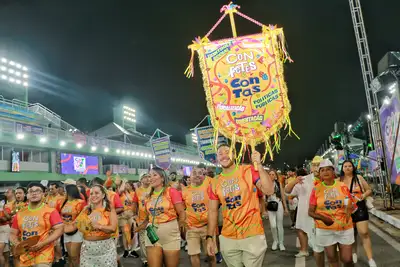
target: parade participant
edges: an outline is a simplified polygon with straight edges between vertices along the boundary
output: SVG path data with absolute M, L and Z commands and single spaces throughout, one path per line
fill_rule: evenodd
M 77 229 L 83 234 L 83 242 L 80 254 L 80 267 L 113 267 L 117 266 L 117 252 L 114 237 L 115 232 L 117 228 L 117 215 L 113 206 L 108 197 L 108 190 L 101 185 L 97 184 L 92 186 L 89 204 L 79 215 L 76 220 Z
M 235 165 L 233 161 L 233 157 L 228 144 L 220 144 L 217 150 L 217 158 L 219 163 L 222 167 L 222 172 L 212 183 L 209 189 L 209 206 L 207 236 L 206 235 L 208 255 L 215 255 L 215 244 L 213 238 L 217 227 L 218 213 L 218 209 L 221 202 L 223 217 L 223 226 L 220 240 L 221 252 L 227 265 L 230 266 L 247 266 L 258 267 L 262 266 L 263 261 L 267 245 L 260 211 L 259 198 L 257 192 L 257 187 L 263 194 L 270 195 L 273 193 L 274 187 L 273 183 L 261 164 L 260 153 L 254 150 L 252 154 L 252 161 L 256 164 L 258 172 L 254 171 L 252 166 L 239 165 Z
M 290 218 L 292 222 L 291 228 L 292 230 L 295 229 L 297 213 L 298 198 L 295 196 L 288 196 L 288 205 Z M 287 177 L 286 181 L 285 186 L 295 180 L 296 180 L 296 170 L 293 168 L 291 168 L 287 173 Z
M 201 244 L 204 252 L 207 252 L 206 239 L 207 234 L 208 212 L 209 197 L 208 196 L 207 191 L 211 183 L 211 178 L 205 176 L 205 168 L 201 165 L 194 167 L 190 179 L 190 185 L 186 187 L 182 190 L 182 197 L 186 207 L 187 228 L 186 229 L 186 239 L 188 247 L 188 254 L 190 257 L 192 267 L 200 267 L 201 265 L 200 258 L 201 248 Z M 214 254 L 208 258 L 209 266 L 216 266 L 216 259 Z M 216 241 L 214 234 L 213 240 Z
M 49 267 L 52 265 L 54 258 L 54 243 L 63 233 L 63 224 L 59 214 L 54 208 L 51 208 L 43 203 L 43 199 L 45 188 L 41 183 L 32 182 L 27 187 L 29 203 L 28 207 L 18 212 L 14 218 L 10 235 L 10 242 L 17 248 L 21 242 L 29 239 L 39 237 L 38 242 L 34 245 L 29 247 L 29 251 L 27 251 L 20 256 L 20 266 L 39 267 Z
M 180 243 L 181 239 L 180 232 L 180 227 L 184 227 L 186 220 L 184 205 L 181 193 L 174 188 L 168 186 L 168 178 L 164 170 L 155 166 L 150 172 L 150 180 L 151 190 L 145 204 L 147 214 L 147 218 L 141 225 L 138 230 L 146 229 L 147 235 L 145 243 L 147 251 L 148 265 L 152 267 L 162 267 L 164 262 L 167 267 L 176 267 L 179 265 Z M 151 241 L 149 236 L 152 237 Z
M 118 185 L 117 191 L 120 197 L 122 204 L 123 202 L 124 209 L 123 213 L 118 215 L 118 225 L 122 231 L 123 244 L 124 248 L 124 252 L 123 256 L 124 258 L 128 257 L 132 248 L 132 243 L 131 232 L 133 224 L 133 216 L 137 205 L 133 205 L 133 199 L 135 198 L 135 194 L 130 184 L 126 180 L 122 180 Z
M 65 199 L 65 197 L 60 195 L 58 190 L 59 186 L 57 183 L 50 183 L 49 186 L 49 192 L 47 197 L 45 200 L 46 204 L 51 208 L 55 208 L 56 210 L 60 212 L 60 208 Z
M 80 178 L 76 181 L 76 185 L 79 187 L 83 187 L 85 190 L 87 198 L 90 196 L 90 187 L 88 186 L 88 182 L 86 178 L 82 177 Z
M 111 206 L 114 208 L 117 215 L 122 213 L 124 211 L 122 202 L 121 201 L 119 196 L 116 192 L 107 189 L 107 197 L 109 201 Z M 106 171 L 107 180 L 105 181 L 98 177 L 95 177 L 92 181 L 92 187 L 96 185 L 100 185 L 105 187 L 106 188 L 104 185 L 105 183 L 112 184 L 111 174 L 111 170 L 110 169 Z M 115 247 L 116 247 L 118 243 L 119 233 L 118 225 L 117 223 L 117 228 L 113 236 L 114 237 Z M 118 266 L 121 266 L 121 262 L 118 254 L 117 257 Z
M 177 179 L 177 173 L 175 172 L 171 172 L 169 175 L 169 186 L 176 189 L 179 189 L 179 181 Z
M 75 220 L 86 205 L 85 201 L 81 199 L 81 196 L 78 188 L 76 185 L 68 184 L 65 189 L 66 189 L 67 197 L 61 206 L 61 217 L 63 221 L 64 225 L 64 242 L 66 249 L 68 253 L 68 257 L 69 267 L 79 267 L 80 252 L 81 246 L 83 240 L 81 232 L 79 232 L 75 223 Z
M 267 207 L 270 226 L 273 238 L 273 243 L 271 248 L 273 251 L 277 250 L 279 245 L 280 251 L 285 251 L 286 249 L 284 245 L 284 236 L 283 219 L 284 215 L 288 215 L 289 214 L 286 201 L 286 197 L 285 197 L 283 184 L 278 180 L 278 173 L 274 170 L 269 170 L 269 178 L 273 181 L 274 185 L 274 190 L 273 194 L 267 196 Z
M 353 247 L 353 260 L 355 264 L 357 261 L 357 233 L 360 235 L 364 249 L 368 259 L 369 267 L 375 267 L 377 266 L 373 258 L 372 246 L 368 228 L 368 224 L 369 218 L 368 209 L 366 203 L 366 198 L 372 195 L 372 191 L 367 183 L 362 176 L 358 175 L 355 167 L 352 161 L 347 160 L 343 162 L 340 175 L 341 176 L 340 180 L 349 188 L 350 192 L 353 196 L 357 202 L 357 211 L 352 215 L 353 223 L 355 223 L 355 241 Z
M 9 251 L 8 247 L 9 239 L 10 228 L 9 223 L 12 217 L 11 212 L 12 214 L 12 210 L 9 205 L 8 207 L 5 203 L 5 199 L 0 200 L 0 266 L 9 266 L 8 259 L 9 261 Z
M 11 210 L 14 210 L 14 206 L 16 201 L 15 196 L 15 190 L 10 188 L 8 189 L 7 189 L 5 193 L 6 201 L 6 202 L 5 206 Z
M 27 193 L 26 188 L 22 187 L 17 187 L 15 191 L 15 197 L 16 201 L 14 206 L 14 210 L 12 212 L 13 218 L 16 214 L 16 213 L 27 208 L 28 205 L 27 200 Z M 14 256 L 13 258 L 14 266 L 17 267 L 19 266 L 19 257 Z M 12 254 L 15 254 L 14 247 L 10 248 L 13 249 L 10 251 L 14 251 L 14 253 Z
M 61 213 L 61 206 L 64 201 L 65 201 L 65 196 L 61 196 L 59 193 L 59 184 L 54 182 L 49 184 L 49 192 L 45 202 L 50 208 L 54 208 L 55 209 L 60 213 Z M 55 252 L 55 261 L 56 263 L 63 259 L 62 254 L 62 250 L 61 239 L 56 241 Z
M 316 185 L 311 192 L 309 206 L 309 216 L 314 218 L 316 226 L 316 245 L 324 247 L 328 260 L 332 267 L 338 267 L 339 263 L 338 254 L 336 250 L 339 245 L 340 259 L 345 267 L 350 267 L 354 266 L 352 259 L 352 245 L 354 242 L 354 236 L 353 223 L 350 215 L 357 209 L 355 202 L 352 197 L 349 190 L 345 184 L 335 179 L 334 165 L 328 160 L 325 159 L 321 161 L 319 168 L 319 176 L 322 182 Z
M 147 214 L 146 215 L 145 201 L 149 195 L 150 191 L 151 191 L 150 182 L 150 175 L 146 173 L 141 176 L 141 178 L 140 182 L 141 186 L 136 189 L 135 192 L 135 197 L 133 201 L 138 204 L 137 205 L 137 214 L 136 221 L 137 225 L 140 225 L 145 221 Z M 146 239 L 146 232 L 143 228 L 143 230 L 138 231 L 139 235 L 140 250 L 141 256 L 141 260 L 143 264 L 143 267 L 147 267 L 147 257 L 145 241 Z
M 315 244 L 315 226 L 314 219 L 309 216 L 308 214 L 310 195 L 314 186 L 320 183 L 318 176 L 319 170 L 319 165 L 323 158 L 319 156 L 315 156 L 311 163 L 311 174 L 304 176 L 298 175 L 296 179 L 288 184 L 285 188 L 285 192 L 288 194 L 297 196 L 299 200 L 296 222 L 296 228 L 298 233 L 300 244 L 300 252 L 295 257 L 301 257 L 308 256 L 308 243 L 313 248 L 315 260 L 318 267 L 325 267 L 325 259 L 324 248 Z

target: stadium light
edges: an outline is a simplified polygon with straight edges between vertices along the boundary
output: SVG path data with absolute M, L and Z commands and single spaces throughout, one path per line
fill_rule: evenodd
M 20 140 L 24 139 L 24 134 L 20 133 L 16 135 L 16 137 L 19 141 Z
M 196 133 L 192 133 L 191 136 L 192 136 L 192 140 L 193 144 L 197 144 L 198 143 L 198 139 Z
M 104 150 L 105 153 L 109 152 L 109 148 L 107 147 L 105 147 Z
M 81 143 L 77 143 L 76 146 L 78 149 L 82 148 L 83 145 Z
M 25 90 L 25 100 L 27 106 L 28 104 L 28 89 L 29 83 L 28 79 L 29 77 L 28 72 L 28 68 L 17 62 L 8 59 L 4 57 L 1 58 L 0 66 L 0 70 L 1 80 L 6 81 L 7 81 L 11 84 L 19 86 L 21 86 L 26 89 Z
M 59 145 L 62 147 L 64 147 L 66 144 L 66 142 L 64 141 L 60 141 Z
M 91 149 L 91 151 L 96 151 L 97 149 L 97 147 L 96 146 L 92 146 Z
M 125 121 L 129 123 L 136 123 L 136 110 L 130 107 L 124 105 L 123 108 L 123 120 L 125 124 Z
M 46 143 L 47 141 L 46 137 L 41 137 L 39 140 L 40 143 Z

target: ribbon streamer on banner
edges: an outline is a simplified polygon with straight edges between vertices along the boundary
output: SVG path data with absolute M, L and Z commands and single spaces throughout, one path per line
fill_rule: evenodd
M 264 143 L 266 152 L 263 157 L 263 162 L 268 154 L 273 160 L 273 152 L 279 152 L 281 141 L 280 129 L 287 130 L 287 136 L 293 135 L 299 138 L 293 131 L 289 115 L 291 107 L 288 97 L 286 84 L 284 78 L 283 64 L 287 61 L 293 62 L 287 51 L 285 37 L 282 29 L 272 25 L 267 26 L 238 11 L 240 6 L 231 3 L 220 8 L 222 16 L 203 38 L 197 37 L 189 47 L 191 54 L 189 65 L 184 73 L 188 77 L 194 77 L 194 52 L 198 54 L 200 67 L 203 75 L 203 83 L 206 95 L 207 104 L 212 124 L 215 130 L 214 134 L 215 138 L 220 133 L 231 140 L 231 147 L 230 152 L 234 155 L 236 142 L 240 142 L 242 145 L 236 157 L 236 162 L 239 162 L 249 144 L 253 152 L 258 144 Z M 234 15 L 240 16 L 254 23 L 262 28 L 262 33 L 237 37 Z M 212 41 L 208 40 L 211 34 L 227 15 L 230 19 L 233 38 Z

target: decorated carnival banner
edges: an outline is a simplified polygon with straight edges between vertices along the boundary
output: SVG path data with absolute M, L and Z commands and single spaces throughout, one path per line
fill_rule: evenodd
M 399 136 L 400 108 L 399 96 L 395 93 L 390 100 L 388 104 L 384 104 L 380 109 L 379 114 L 380 117 L 381 131 L 384 144 L 386 163 L 388 169 L 391 174 L 391 182 L 394 184 L 400 184 L 400 140 Z
M 155 164 L 156 166 L 165 170 L 169 169 L 171 165 L 172 156 L 170 142 L 170 136 L 167 134 L 158 129 L 154 132 L 154 133 L 150 140 L 150 141 L 155 159 Z M 159 135 L 162 134 L 163 136 Z
M 288 98 L 286 85 L 283 75 L 283 63 L 287 60 L 292 61 L 285 48 L 285 39 L 282 28 L 267 26 L 238 11 L 240 7 L 231 3 L 221 9 L 223 15 L 214 27 L 202 38 L 196 38 L 189 47 L 192 52 L 191 61 L 185 73 L 188 77 L 194 76 L 194 52 L 197 52 L 202 73 L 207 105 L 216 134 L 220 133 L 232 140 L 232 147 L 238 142 L 243 143 L 237 158 L 242 156 L 244 150 L 248 144 L 253 148 L 260 143 L 265 143 L 266 150 L 273 159 L 273 151 L 279 151 L 280 145 L 280 129 L 287 126 L 289 136 L 292 132 L 289 116 L 291 108 Z M 237 37 L 234 14 L 238 15 L 255 23 L 262 28 L 263 33 Z M 233 38 L 211 41 L 208 38 L 212 32 L 228 14 L 231 22 Z
M 214 164 L 218 163 L 216 161 L 215 136 L 214 128 L 212 125 L 208 125 L 210 126 L 207 126 L 195 128 L 195 132 L 197 137 L 197 143 L 199 156 L 203 159 L 212 163 Z M 220 135 L 219 134 L 216 142 L 217 144 L 222 143 L 226 143 L 227 141 L 225 137 Z

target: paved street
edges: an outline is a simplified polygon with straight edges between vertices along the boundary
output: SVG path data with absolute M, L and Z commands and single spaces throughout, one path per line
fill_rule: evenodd
M 312 257 L 297 259 L 293 258 L 297 251 L 296 245 L 297 241 L 295 231 L 289 229 L 289 219 L 285 217 L 285 245 L 287 250 L 283 252 L 278 251 L 274 252 L 269 249 L 272 243 L 272 237 L 270 231 L 268 219 L 265 223 L 266 234 L 269 248 L 266 254 L 263 266 L 274 267 L 290 266 L 293 267 L 316 267 Z M 400 266 L 400 243 L 388 235 L 384 233 L 375 226 L 371 224 L 370 227 L 375 257 L 378 267 L 391 267 Z M 356 266 L 364 267 L 368 267 L 367 261 L 363 250 L 360 245 L 358 255 L 359 260 Z M 182 249 L 181 258 L 181 262 L 180 266 L 191 266 L 187 254 Z M 141 266 L 140 261 L 136 259 L 124 259 L 124 266 Z M 202 266 L 208 266 L 205 262 Z M 225 266 L 225 264 L 221 264 L 217 266 Z

